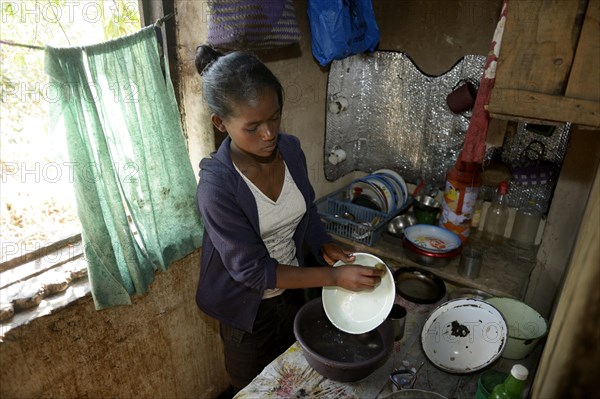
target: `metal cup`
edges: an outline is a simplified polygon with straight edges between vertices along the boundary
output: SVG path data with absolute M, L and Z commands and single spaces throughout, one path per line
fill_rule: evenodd
M 482 251 L 473 247 L 466 247 L 462 252 L 459 264 L 458 271 L 460 275 L 464 277 L 473 279 L 478 277 L 480 272 L 482 261 L 483 255 Z
M 463 112 L 472 108 L 475 103 L 475 101 L 477 94 L 477 87 L 473 83 L 466 81 L 461 81 L 462 84 L 457 85 L 452 92 L 448 94 L 447 99 L 447 104 L 449 108 L 452 112 L 457 114 Z
M 387 318 L 390 322 L 392 326 L 394 335 L 394 340 L 397 341 L 401 340 L 404 336 L 405 324 L 407 312 L 406 308 L 398 304 L 394 304 Z

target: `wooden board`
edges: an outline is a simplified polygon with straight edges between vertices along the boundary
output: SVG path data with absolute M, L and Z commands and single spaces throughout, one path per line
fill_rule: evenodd
M 545 1 L 516 1 L 510 3 L 497 67 L 495 85 L 487 108 L 493 118 L 530 122 L 553 123 L 570 122 L 594 128 L 600 127 L 600 32 L 600 0 L 578 1 L 549 0 Z
M 591 101 L 600 102 L 600 0 L 589 0 L 580 36 L 565 95 L 569 97 L 589 100 Z
M 488 128 L 488 132 L 486 138 L 486 147 L 502 147 L 508 124 L 508 121 L 504 119 L 491 118 Z
M 592 101 L 574 98 L 570 98 L 558 95 L 552 95 L 530 91 L 511 89 L 504 89 L 495 87 L 491 97 L 493 101 L 488 105 L 487 109 L 492 117 L 508 119 L 517 119 L 522 116 L 532 120 L 563 122 L 570 122 L 595 127 L 600 127 L 600 103 L 596 101 Z
M 495 87 L 502 89 L 517 89 L 549 94 L 564 94 L 575 51 L 579 30 L 575 28 L 581 23 L 577 21 L 579 1 L 552 0 L 554 1 L 517 1 L 509 3 L 506 23 L 497 67 Z
M 598 169 L 585 212 L 586 216 L 581 224 L 573 254 L 547 339 L 546 348 L 543 353 L 538 373 L 535 377 L 532 397 L 556 399 L 572 396 L 575 386 L 580 398 L 597 391 L 598 363 L 600 359 L 600 351 L 597 344 L 600 334 L 598 327 L 598 319 L 600 315 L 598 284 L 600 277 L 600 247 L 598 243 L 598 226 L 600 222 L 600 169 Z

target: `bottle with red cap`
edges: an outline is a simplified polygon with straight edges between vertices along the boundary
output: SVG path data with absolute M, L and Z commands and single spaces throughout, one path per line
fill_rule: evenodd
M 501 244 L 504 239 L 504 234 L 509 217 L 508 198 L 508 182 L 504 181 L 499 184 L 499 185 L 494 199 L 487 211 L 484 223 L 483 238 L 488 241 L 494 243 Z
M 490 395 L 490 399 L 521 399 L 525 388 L 525 382 L 528 376 L 528 372 L 527 368 L 519 364 L 517 364 L 512 367 L 510 374 L 503 383 L 494 387 Z

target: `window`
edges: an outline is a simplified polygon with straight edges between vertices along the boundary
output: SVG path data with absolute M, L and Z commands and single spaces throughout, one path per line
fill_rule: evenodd
M 44 44 L 60 47 L 87 45 L 102 42 L 135 32 L 141 27 L 138 1 L 116 0 L 30 0 L 16 1 L 0 0 L 1 37 L 0 112 L 0 230 L 2 235 L 0 263 L 0 305 L 9 312 L 11 303 L 15 311 L 35 306 L 41 290 L 44 297 L 65 288 L 63 281 L 68 283 L 85 274 L 85 262 L 68 262 L 83 256 L 79 236 L 81 228 L 77 217 L 74 196 L 72 191 L 73 165 L 69 162 L 64 133 L 50 130 L 47 105 L 53 101 L 53 91 L 44 72 Z

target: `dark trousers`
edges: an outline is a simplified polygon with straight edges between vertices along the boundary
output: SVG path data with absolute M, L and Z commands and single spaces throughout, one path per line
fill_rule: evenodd
M 225 365 L 235 392 L 236 393 L 247 385 L 272 361 L 281 354 L 296 341 L 293 332 L 293 322 L 297 312 L 303 304 L 303 290 L 286 290 L 283 294 L 273 298 L 262 300 L 254 324 L 252 333 L 237 329 L 221 322 L 220 327 L 220 333 L 224 347 Z

